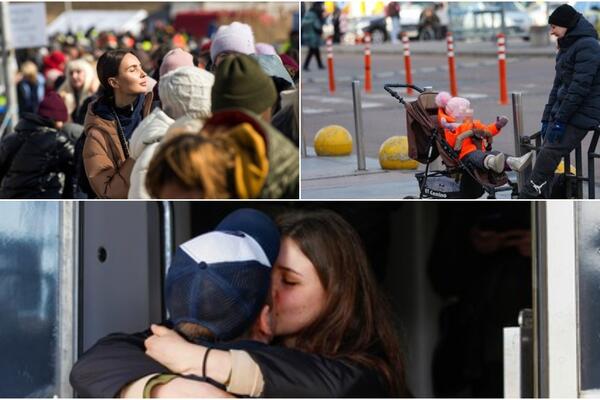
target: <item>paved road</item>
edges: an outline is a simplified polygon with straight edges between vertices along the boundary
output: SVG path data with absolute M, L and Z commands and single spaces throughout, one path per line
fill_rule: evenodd
M 315 63 L 311 67 L 311 71 L 302 73 L 302 129 L 307 145 L 312 146 L 315 133 L 324 126 L 332 124 L 341 124 L 354 133 L 351 81 L 355 79 L 363 80 L 363 57 L 359 54 L 337 54 L 334 59 L 337 89 L 333 95 L 328 92 L 326 70 L 318 70 Z M 362 93 L 366 156 L 377 160 L 380 145 L 392 135 L 406 135 L 405 111 L 399 103 L 383 90 L 384 83 L 405 81 L 402 55 L 374 54 L 372 59 L 373 89 L 371 94 Z M 507 153 L 514 153 L 514 143 L 512 105 L 499 105 L 498 64 L 494 57 L 465 57 L 457 58 L 457 75 L 459 95 L 470 99 L 475 111 L 475 117 L 485 122 L 491 122 L 499 115 L 509 116 L 509 123 L 495 141 L 494 148 Z M 538 129 L 541 115 L 554 75 L 554 60 L 550 57 L 530 57 L 526 55 L 512 58 L 509 53 L 507 67 L 509 98 L 511 92 L 523 92 L 524 131 L 530 135 Z M 352 181 L 355 167 L 355 163 L 349 163 L 344 174 L 340 166 L 328 173 L 330 166 L 311 156 L 302 160 L 302 198 L 328 197 L 327 188 L 335 186 L 337 190 L 331 192 L 333 197 L 377 197 L 377 189 L 373 187 L 366 188 L 365 183 L 389 179 L 394 182 L 405 179 L 416 182 L 412 174 L 385 174 L 376 180 L 373 173 L 382 172 L 376 163 L 370 167 L 371 176 L 361 176 L 360 183 L 370 193 L 360 196 L 360 188 L 354 187 L 345 194 L 343 190 L 345 185 L 356 186 Z M 412 57 L 413 81 L 417 86 L 432 86 L 436 90 L 448 90 L 447 57 L 441 55 L 416 55 Z M 395 197 L 382 189 L 382 197 Z

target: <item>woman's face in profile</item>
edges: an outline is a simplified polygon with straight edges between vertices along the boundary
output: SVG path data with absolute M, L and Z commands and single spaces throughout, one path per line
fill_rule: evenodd
M 147 92 L 147 75 L 143 70 L 140 62 L 138 58 L 132 54 L 126 54 L 122 60 L 119 69 L 119 75 L 115 78 L 109 78 L 111 79 L 115 79 L 117 85 L 113 85 L 114 89 L 126 94 L 142 94 Z
M 321 313 L 325 305 L 326 297 L 325 291 L 313 264 L 302 252 L 293 239 L 284 237 L 281 244 L 280 252 L 273 269 L 272 284 L 273 311 L 272 316 L 275 336 L 285 336 L 292 337 L 313 322 Z
M 550 31 L 551 35 L 553 35 L 557 37 L 557 39 L 560 39 L 565 36 L 567 29 L 566 27 L 562 27 L 555 25 L 550 24 Z

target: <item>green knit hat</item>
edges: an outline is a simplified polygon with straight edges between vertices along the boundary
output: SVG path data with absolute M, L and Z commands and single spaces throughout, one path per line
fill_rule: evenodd
M 249 56 L 241 54 L 237 54 L 225 58 L 219 65 L 215 73 L 215 80 L 211 92 L 212 108 L 212 112 L 232 108 L 243 108 L 259 114 L 271 107 L 275 102 L 277 98 L 277 94 L 275 86 L 271 78 L 264 73 L 258 62 Z

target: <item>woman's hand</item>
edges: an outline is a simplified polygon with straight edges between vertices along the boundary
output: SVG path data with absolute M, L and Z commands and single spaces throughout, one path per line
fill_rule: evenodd
M 206 382 L 201 382 L 183 378 L 177 378 L 165 384 L 159 385 L 152 389 L 151 397 L 156 398 L 209 398 L 236 397 Z
M 146 354 L 158 362 L 162 364 L 174 373 L 187 375 L 191 374 L 199 376 L 202 376 L 202 365 L 206 348 L 203 346 L 189 343 L 173 330 L 169 329 L 165 327 L 152 324 L 151 329 L 154 335 L 145 340 Z

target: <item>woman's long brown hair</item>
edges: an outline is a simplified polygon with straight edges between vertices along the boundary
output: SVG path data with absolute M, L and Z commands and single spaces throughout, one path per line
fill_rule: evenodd
M 296 335 L 294 348 L 332 358 L 344 358 L 373 369 L 382 374 L 386 381 L 391 395 L 398 397 L 407 395 L 405 380 L 404 365 L 400 342 L 393 324 L 393 314 L 390 306 L 379 288 L 371 271 L 363 245 L 356 231 L 339 215 L 329 210 L 307 211 L 295 210 L 279 216 L 278 221 L 283 237 L 291 238 L 315 267 L 321 282 L 326 292 L 326 304 L 322 313 L 314 322 Z

